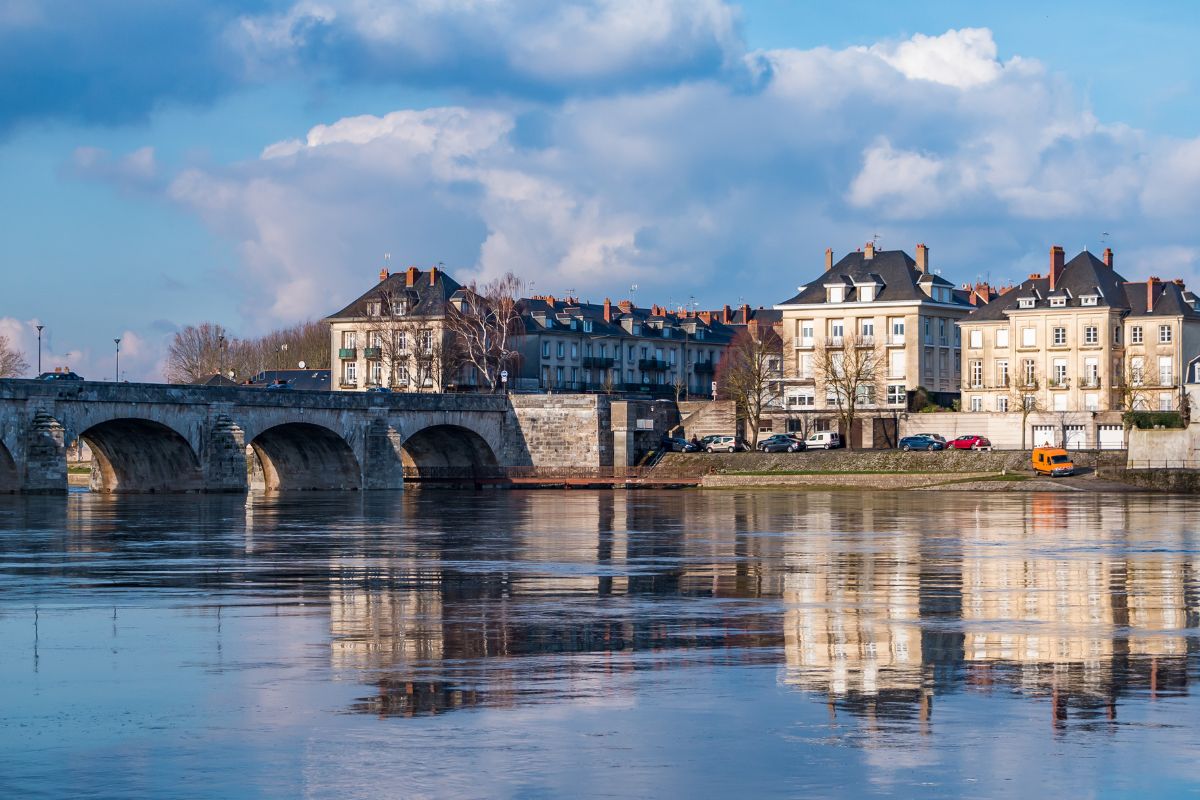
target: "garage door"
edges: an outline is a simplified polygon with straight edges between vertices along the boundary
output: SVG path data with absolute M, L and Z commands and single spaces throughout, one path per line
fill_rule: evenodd
M 1057 444 L 1056 430 L 1054 426 L 1040 425 L 1035 425 L 1033 428 L 1033 447 L 1054 446 Z
M 1125 446 L 1124 441 L 1123 426 L 1119 425 L 1100 425 L 1098 432 L 1099 449 L 1124 449 Z
M 1065 431 L 1065 448 L 1071 450 L 1084 449 L 1086 440 L 1084 425 L 1067 425 Z

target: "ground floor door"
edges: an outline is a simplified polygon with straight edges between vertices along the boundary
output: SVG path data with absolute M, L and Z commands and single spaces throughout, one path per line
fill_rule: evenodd
M 1125 449 L 1123 425 L 1100 425 L 1098 428 L 1098 445 L 1099 449 Z
M 1064 447 L 1069 450 L 1083 449 L 1086 445 L 1086 440 L 1085 429 L 1083 425 L 1066 425 L 1064 433 Z
M 1033 436 L 1032 447 L 1056 446 L 1057 442 L 1055 425 L 1035 425 L 1033 428 Z
M 897 421 L 893 418 L 875 418 L 873 422 L 872 439 L 872 448 L 877 449 L 888 449 L 895 448 L 898 442 L 897 429 Z

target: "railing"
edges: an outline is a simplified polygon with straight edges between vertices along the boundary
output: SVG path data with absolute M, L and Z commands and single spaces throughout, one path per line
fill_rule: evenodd
M 342 359 L 355 359 L 357 356 L 357 348 L 350 347 L 352 348 L 340 348 L 338 352 L 338 357 Z
M 380 347 L 368 347 L 363 349 L 363 354 L 366 359 L 377 359 L 381 358 L 382 350 Z
M 1080 376 L 1078 386 L 1081 388 L 1086 388 L 1093 389 L 1101 387 L 1101 382 L 1098 377 Z
M 597 356 L 584 356 L 582 360 L 582 364 L 584 368 L 598 368 L 605 369 L 613 367 L 615 363 L 615 359 L 611 357 Z
M 713 374 L 715 370 L 715 364 L 711 361 L 696 361 L 693 366 L 693 372 L 696 374 Z
M 830 348 L 838 348 L 843 347 L 844 342 L 844 338 L 839 336 L 834 336 L 825 338 L 825 347 Z
M 476 466 L 449 467 L 439 466 L 422 467 L 417 466 L 404 466 L 403 479 L 413 481 L 460 481 L 481 482 L 519 480 L 533 481 L 602 480 L 640 480 L 653 477 L 670 480 L 681 477 L 661 468 L 632 466 L 628 467 L 548 467 L 528 466 L 506 467 Z
M 666 360 L 654 358 L 639 359 L 638 365 L 640 370 L 645 371 L 657 371 L 659 372 L 666 371 L 671 367 Z
M 1138 469 L 1200 469 L 1200 460 L 1194 459 L 1173 460 L 1167 459 L 1151 459 L 1149 460 L 1131 460 L 1126 463 L 1126 467 L 1131 470 Z

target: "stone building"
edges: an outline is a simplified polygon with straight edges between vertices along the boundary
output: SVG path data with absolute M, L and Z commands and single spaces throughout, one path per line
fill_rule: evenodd
M 1034 275 L 990 302 L 981 304 L 960 323 L 962 338 L 963 411 L 972 412 L 1015 412 L 1023 403 L 1040 411 L 1084 414 L 1136 409 L 1177 410 L 1187 363 L 1200 352 L 1200 298 L 1185 289 L 1182 280 L 1129 282 L 1114 270 L 1112 249 L 1106 249 L 1102 260 L 1085 251 L 1064 264 L 1063 248 L 1054 245 L 1051 251 L 1048 275 Z
M 919 386 L 949 405 L 958 394 L 960 382 L 960 345 L 956 323 L 972 309 L 965 293 L 929 268 L 929 247 L 917 245 L 915 259 L 902 251 L 877 250 L 871 243 L 834 263 L 832 249 L 826 250 L 824 272 L 798 289 L 798 294 L 774 307 L 782 313 L 783 363 L 783 405 L 788 416 L 807 415 L 819 418 L 817 428 L 825 427 L 836 411 L 837 399 L 832 386 L 822 385 L 820 362 L 830 350 L 842 351 L 848 343 L 876 350 L 877 370 L 858 405 L 868 417 L 907 411 L 909 395 Z

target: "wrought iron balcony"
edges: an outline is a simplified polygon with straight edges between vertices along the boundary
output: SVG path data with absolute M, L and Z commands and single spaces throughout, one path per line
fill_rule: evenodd
M 363 349 L 363 354 L 366 359 L 377 359 L 381 358 L 382 352 L 382 348 L 378 347 L 368 347 Z
M 611 357 L 601 356 L 584 356 L 582 360 L 582 364 L 584 368 L 595 368 L 606 369 L 614 367 L 615 359 Z
M 715 365 L 713 361 L 709 360 L 699 361 L 694 363 L 693 370 L 695 374 L 713 374 L 715 370 Z
M 644 359 L 639 359 L 639 369 L 643 371 L 655 371 L 660 372 L 667 371 L 670 366 L 666 360 L 654 358 L 648 358 Z
M 357 359 L 357 348 L 351 347 L 349 348 L 340 348 L 338 352 L 339 359 Z

